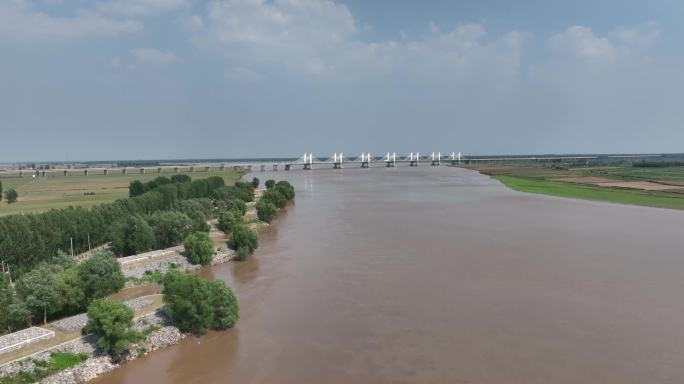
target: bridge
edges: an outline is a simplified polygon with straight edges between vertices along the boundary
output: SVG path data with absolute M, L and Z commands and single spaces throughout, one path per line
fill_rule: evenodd
M 429 155 L 422 155 L 418 152 L 412 152 L 407 155 L 397 155 L 396 152 L 388 152 L 383 156 L 374 156 L 370 153 L 362 153 L 358 156 L 354 157 L 347 157 L 341 152 L 325 158 L 314 157 L 312 153 L 305 154 L 293 162 L 284 164 L 285 170 L 289 170 L 294 166 L 300 166 L 305 170 L 311 170 L 316 165 L 331 165 L 335 169 L 342 169 L 345 165 L 352 166 L 359 166 L 362 168 L 369 168 L 374 164 L 386 167 L 394 167 L 398 164 L 404 163 L 410 166 L 417 166 L 421 163 L 427 165 L 436 166 L 441 165 L 443 161 L 453 164 L 460 163 L 462 158 L 461 152 L 453 152 L 448 156 L 444 156 L 439 152 L 433 152 Z M 275 163 L 273 170 L 277 170 Z
M 370 153 L 363 153 L 354 157 L 345 156 L 342 152 L 325 157 L 315 156 L 311 153 L 307 153 L 296 159 L 244 160 L 204 162 L 177 164 L 120 167 L 112 166 L 87 166 L 78 168 L 54 167 L 41 169 L 27 168 L 18 168 L 0 170 L 0 177 L 28 177 L 63 176 L 86 176 L 118 174 L 176 174 L 180 173 L 221 172 L 231 169 L 249 172 L 257 170 L 263 171 L 270 170 L 274 171 L 299 169 L 310 170 L 315 167 L 339 169 L 346 167 L 359 167 L 363 168 L 378 167 L 394 167 L 401 164 L 415 167 L 421 165 L 438 166 L 444 164 L 451 165 L 479 163 L 534 162 L 556 162 L 565 161 L 586 162 L 600 159 L 633 160 L 659 157 L 659 155 L 649 154 L 623 155 L 586 155 L 556 156 L 552 155 L 538 156 L 494 156 L 490 157 L 464 156 L 459 152 L 453 152 L 449 155 L 444 155 L 440 152 L 433 152 L 429 154 L 422 154 L 418 152 L 412 152 L 408 154 L 398 154 L 394 152 L 388 152 L 381 156 L 375 156 Z

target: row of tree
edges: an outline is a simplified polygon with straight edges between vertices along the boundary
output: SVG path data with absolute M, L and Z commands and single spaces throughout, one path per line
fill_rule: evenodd
M 239 307 L 238 302 L 232 290 L 222 280 L 207 281 L 197 276 L 175 271 L 169 271 L 164 278 L 163 300 L 166 305 L 165 311 L 170 320 L 183 332 L 191 332 L 195 334 L 203 334 L 209 329 L 225 329 L 233 327 L 239 318 Z M 98 347 L 108 353 L 117 360 L 123 357 L 129 350 L 134 343 L 142 339 L 142 334 L 134 330 L 133 323 L 134 312 L 122 303 L 106 300 L 96 300 L 88 308 L 88 322 L 83 332 L 96 334 Z
M 77 265 L 70 256 L 60 251 L 51 264 L 43 263 L 20 277 L 13 286 L 5 276 L 0 277 L 0 329 L 9 332 L 27 327 L 37 322 L 46 322 L 50 319 L 71 315 L 83 312 L 93 300 L 102 298 L 123 288 L 125 281 L 120 265 L 112 253 L 104 251 L 96 251 L 91 258 Z
M 225 186 L 222 178 L 216 177 L 192 181 L 185 175 L 173 179 L 160 177 L 147 184 L 147 191 L 139 195 L 90 208 L 74 207 L 27 215 L 21 214 L 0 217 L 0 260 L 8 264 L 13 278 L 17 278 L 44 262 L 50 263 L 59 250 L 79 253 L 111 241 L 116 255 L 126 255 L 179 243 L 187 235 L 188 217 L 193 231 L 208 230 L 206 222 L 221 207 L 237 205 L 253 200 L 253 184 L 244 182 L 237 182 L 232 186 Z M 171 215 L 161 215 L 160 212 L 176 212 Z M 143 229 L 139 233 L 130 228 Z
M 266 222 L 270 222 L 275 217 L 278 208 L 283 208 L 290 201 L 294 199 L 295 195 L 294 189 L 290 183 L 286 181 L 280 181 L 276 183 L 274 180 L 267 180 L 265 184 L 267 189 L 263 194 L 261 198 L 256 205 L 257 215 L 259 219 Z

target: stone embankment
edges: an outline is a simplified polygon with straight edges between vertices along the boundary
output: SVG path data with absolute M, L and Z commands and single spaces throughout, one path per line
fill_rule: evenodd
M 53 352 L 85 353 L 89 357 L 86 361 L 72 368 L 64 370 L 42 380 L 41 383 L 48 384 L 72 384 L 83 383 L 118 367 L 119 363 L 114 361 L 107 355 L 96 347 L 96 339 L 92 334 L 39 353 L 22 360 L 8 364 L 0 368 L 0 377 L 15 374 L 21 372 L 29 372 L 35 370 L 36 366 L 35 362 L 48 360 Z M 140 332 L 149 332 L 144 340 L 132 346 L 129 352 L 124 356 L 123 361 L 129 361 L 134 360 L 149 353 L 178 343 L 185 336 L 175 327 L 170 325 L 162 311 L 157 311 L 151 314 L 139 318 L 134 321 L 134 329 Z M 133 305 L 142 305 L 143 301 L 136 301 Z

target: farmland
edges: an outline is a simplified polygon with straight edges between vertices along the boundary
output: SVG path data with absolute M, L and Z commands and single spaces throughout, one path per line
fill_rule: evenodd
M 88 207 L 122 198 L 128 197 L 128 186 L 132 180 L 149 181 L 161 175 L 155 173 L 145 174 L 125 174 L 91 175 L 87 176 L 79 175 L 38 177 L 34 179 L 30 177 L 0 177 L 4 191 L 14 187 L 19 195 L 18 202 L 8 205 L 4 199 L 0 203 L 0 216 L 18 213 L 35 213 L 72 206 Z M 226 184 L 231 184 L 240 178 L 241 174 L 232 170 L 225 171 L 191 172 L 187 174 L 194 179 L 206 178 L 212 176 L 219 176 L 225 179 Z M 162 174 L 169 177 L 171 174 Z

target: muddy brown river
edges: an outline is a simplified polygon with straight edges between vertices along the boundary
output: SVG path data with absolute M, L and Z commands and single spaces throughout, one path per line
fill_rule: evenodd
M 203 271 L 204 278 L 226 280 L 238 294 L 242 317 L 235 329 L 185 339 L 182 343 L 135 361 L 95 381 L 99 383 L 541 383 L 684 383 L 684 212 L 555 198 L 514 192 L 495 181 L 471 171 L 447 167 L 389 168 L 300 171 L 255 175 L 264 180 L 270 175 L 291 180 L 297 191 L 296 203 L 262 234 L 262 246 L 247 262 L 226 264 Z

